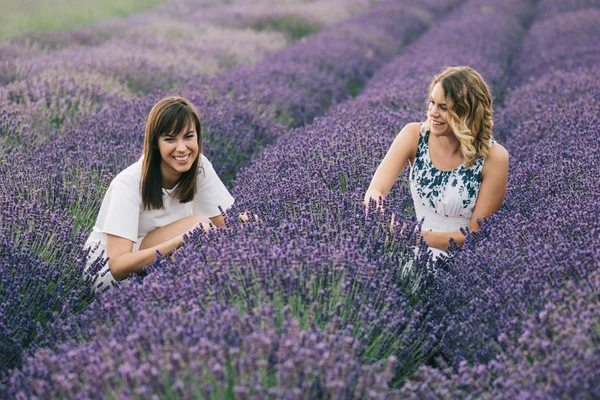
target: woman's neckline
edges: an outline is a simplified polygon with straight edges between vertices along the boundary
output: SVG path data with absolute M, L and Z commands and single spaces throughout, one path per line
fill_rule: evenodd
M 430 141 L 430 131 L 427 131 L 426 138 L 426 151 L 429 162 L 434 170 L 441 172 L 448 173 L 454 172 L 464 167 L 464 163 L 462 163 L 458 166 L 455 168 L 447 170 L 437 168 L 434 164 L 432 159 L 431 156 L 429 139 Z
M 177 187 L 178 187 L 179 183 L 178 181 L 171 189 L 168 189 L 164 187 L 161 187 L 161 188 L 163 191 L 164 192 L 170 195 Z

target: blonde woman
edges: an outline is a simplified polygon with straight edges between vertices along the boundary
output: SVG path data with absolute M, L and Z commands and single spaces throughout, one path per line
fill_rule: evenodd
M 184 97 L 168 97 L 159 101 L 151 110 L 146 123 L 143 156 L 136 162 L 117 175 L 111 183 L 104 198 L 94 227 L 85 245 L 96 250 L 89 257 L 88 268 L 102 253 L 109 261 L 96 276 L 95 285 L 96 290 L 103 290 L 111 286 L 113 282 L 122 280 L 132 273 L 140 273 L 156 259 L 156 253 L 169 254 L 183 243 L 185 234 L 197 228 L 210 229 L 211 225 L 224 226 L 224 219 L 220 211 L 230 208 L 235 201 L 217 175 L 211 163 L 202 153 L 202 135 L 200 118 L 194 106 Z
M 507 151 L 492 138 L 492 100 L 489 88 L 479 73 L 468 67 L 450 67 L 435 77 L 430 84 L 427 117 L 425 123 L 408 123 L 397 136 L 377 170 L 365 195 L 365 204 L 374 199 L 385 198 L 408 161 L 410 165 L 410 187 L 418 220 L 423 219 L 422 238 L 431 249 L 435 258 L 447 250 L 451 239 L 461 246 L 465 240 L 461 227 L 476 232 L 479 228 L 478 220 L 488 217 L 500 209 L 504 200 L 507 186 L 509 157 Z

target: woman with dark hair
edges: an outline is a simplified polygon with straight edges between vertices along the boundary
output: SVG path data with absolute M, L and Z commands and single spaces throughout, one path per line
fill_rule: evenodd
M 461 246 L 466 238 L 460 230 L 466 228 L 472 231 L 478 231 L 479 221 L 498 211 L 502 205 L 507 187 L 509 157 L 507 151 L 492 138 L 492 98 L 489 88 L 479 73 L 468 67 L 451 67 L 434 77 L 429 88 L 427 119 L 424 123 L 409 123 L 399 133 L 376 171 L 365 196 L 365 204 L 385 198 L 407 163 L 410 163 L 410 187 L 417 218 L 423 221 L 421 237 L 431 249 L 435 258 L 448 249 L 450 238 Z
M 143 157 L 120 173 L 112 181 L 105 195 L 94 227 L 85 245 L 94 249 L 89 260 L 89 266 L 103 253 L 109 260 L 96 278 L 95 287 L 102 290 L 111 286 L 112 282 L 122 280 L 132 273 L 140 273 L 155 260 L 157 251 L 163 254 L 169 254 L 182 244 L 184 235 L 197 228 L 210 229 L 211 225 L 224 226 L 224 220 L 220 210 L 227 210 L 235 201 L 217 175 L 210 162 L 202 153 L 202 134 L 200 118 L 194 106 L 182 97 L 168 97 L 159 101 L 151 110 L 146 122 Z

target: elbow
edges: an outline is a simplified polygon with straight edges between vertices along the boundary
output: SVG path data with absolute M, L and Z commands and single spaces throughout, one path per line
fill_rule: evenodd
M 119 262 L 119 258 L 113 260 L 112 261 L 110 257 L 107 262 L 111 274 L 116 281 L 121 281 L 127 278 L 128 274 L 129 275 L 125 268 Z

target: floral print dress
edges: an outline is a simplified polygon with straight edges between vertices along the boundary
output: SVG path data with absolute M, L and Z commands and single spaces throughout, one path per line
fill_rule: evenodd
M 448 171 L 436 169 L 431 160 L 429 149 L 429 130 L 424 130 L 423 125 L 421 129 L 416 157 L 410 169 L 410 186 L 416 214 L 418 220 L 423 219 L 422 230 L 450 232 L 451 231 L 458 231 L 469 226 L 481 184 L 481 174 L 485 158 L 479 157 L 474 164 L 468 168 L 463 164 L 455 169 Z M 434 258 L 445 252 L 431 247 Z M 493 138 L 490 142 L 490 147 L 494 142 Z

